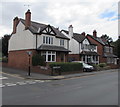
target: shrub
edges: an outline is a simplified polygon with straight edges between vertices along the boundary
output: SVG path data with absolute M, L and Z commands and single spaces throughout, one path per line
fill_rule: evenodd
M 44 58 L 44 57 L 39 54 L 34 54 L 36 55 L 32 56 L 32 65 L 35 66 L 39 65 L 44 66 L 46 65 Z
M 51 63 L 48 65 L 52 68 L 54 66 L 60 66 L 61 68 L 60 67 L 61 72 L 65 72 L 74 71 L 78 71 L 82 70 L 83 66 L 82 67 L 82 63 L 76 63 L 64 62 L 66 63 L 60 62 L 53 62 L 55 63 Z
M 100 62 L 99 67 L 103 67 L 102 68 L 108 65 L 105 63 L 101 63 Z

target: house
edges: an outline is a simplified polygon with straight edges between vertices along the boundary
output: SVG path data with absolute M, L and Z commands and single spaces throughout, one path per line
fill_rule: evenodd
M 61 31 L 62 33 L 68 37 L 69 37 L 70 41 L 69 42 L 69 49 L 71 52 L 69 53 L 68 60 L 71 61 L 83 61 L 83 62 L 91 64 L 91 63 L 94 64 L 98 64 L 99 62 L 99 54 L 97 52 L 97 45 L 87 37 L 86 36 L 85 32 L 81 33 L 82 34 L 76 33 L 73 32 L 73 28 L 71 24 L 68 29 L 68 31 L 64 30 Z
M 48 25 L 32 21 L 31 20 L 31 13 L 29 9 L 25 14 L 25 20 L 17 17 L 14 18 L 13 23 L 13 30 L 12 35 L 9 41 L 8 56 L 8 62 L 9 66 L 18 68 L 27 69 L 29 61 L 29 55 L 26 53 L 30 51 L 32 54 L 30 57 L 32 60 L 32 56 L 37 53 L 39 53 L 43 56 L 44 56 L 46 62 L 66 62 L 68 57 L 69 49 L 69 38 L 59 31 L 60 30 L 50 25 Z
M 92 41 L 96 43 L 98 47 L 97 46 L 98 53 L 100 56 L 100 63 L 108 63 L 106 64 L 113 66 L 111 65 L 116 65 L 117 63 L 117 56 L 113 54 L 113 48 L 114 48 L 109 42 L 105 40 L 100 37 L 97 37 L 97 33 L 95 29 L 93 32 L 93 35 L 89 35 L 88 33 L 87 38 L 88 38 Z

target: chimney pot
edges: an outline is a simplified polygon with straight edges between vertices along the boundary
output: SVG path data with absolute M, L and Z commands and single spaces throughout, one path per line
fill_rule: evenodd
M 80 34 L 85 36 L 86 34 L 87 33 L 83 32 Z
M 93 35 L 96 39 L 97 35 L 97 31 L 95 29 L 93 32 Z
M 70 24 L 69 28 L 73 28 L 72 24 L 71 26 Z

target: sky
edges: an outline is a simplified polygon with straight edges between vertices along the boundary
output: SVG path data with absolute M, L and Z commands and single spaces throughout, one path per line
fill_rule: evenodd
M 61 31 L 63 29 L 68 30 L 69 25 L 73 24 L 73 31 L 76 33 L 80 33 L 84 32 L 87 34 L 93 34 L 93 30 L 96 30 L 97 32 L 97 36 L 99 37 L 103 35 L 101 34 L 106 34 L 110 37 L 112 37 L 114 41 L 118 39 L 118 35 L 120 35 L 120 32 L 118 32 L 118 4 L 119 0 L 58 0 L 32 0 L 2 0 L 0 3 L 0 19 L 2 19 L 2 21 L 0 23 L 0 29 L 2 29 L 0 33 L 0 37 L 1 37 L 6 34 L 12 34 L 13 22 L 14 17 L 19 16 L 17 17 L 25 19 L 25 12 L 29 9 L 30 9 L 32 18 L 32 20 L 37 22 L 45 24 L 49 24 L 57 28 L 58 26 Z M 26 5 L 30 5 L 29 7 Z

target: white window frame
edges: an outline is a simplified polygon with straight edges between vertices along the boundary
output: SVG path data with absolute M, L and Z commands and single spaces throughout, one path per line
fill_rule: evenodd
M 53 37 L 45 36 L 43 36 L 43 44 L 47 44 L 52 45 L 53 43 Z
M 64 46 L 64 39 L 60 39 L 60 46 Z
M 56 52 L 54 51 L 43 51 L 45 52 L 41 52 L 42 57 L 44 54 L 46 58 L 46 62 L 52 62 L 56 62 Z M 50 61 L 48 61 L 48 55 L 52 56 L 51 57 Z M 52 61 L 52 60 L 53 54 L 55 58 L 54 61 Z

